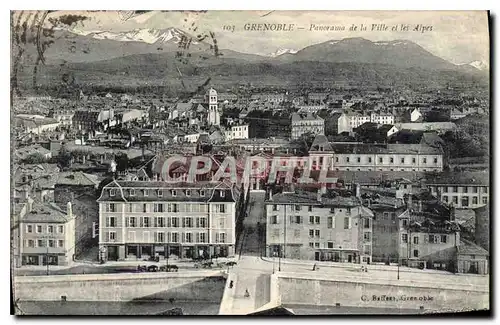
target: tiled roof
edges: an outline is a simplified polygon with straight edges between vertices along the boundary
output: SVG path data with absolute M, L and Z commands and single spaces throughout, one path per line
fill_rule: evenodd
M 477 245 L 472 242 L 462 239 L 460 240 L 460 244 L 458 247 L 458 254 L 469 255 L 483 255 L 487 256 L 489 255 L 488 251 Z
M 80 172 L 63 172 L 59 174 L 59 175 L 56 181 L 56 185 L 64 185 L 85 186 L 94 186 L 98 185 L 98 181 L 97 176 Z
M 342 154 L 433 154 L 438 155 L 443 153 L 440 149 L 431 147 L 426 145 L 414 144 L 389 144 L 385 145 L 365 144 L 340 144 L 332 143 L 333 150 L 337 153 Z
M 335 196 L 328 193 L 321 196 L 321 201 L 322 202 L 318 201 L 318 196 L 317 192 L 299 191 L 293 192 L 286 192 L 275 194 L 273 195 L 271 200 L 267 199 L 265 204 L 277 204 L 300 205 L 311 205 L 327 207 L 331 206 L 334 207 L 351 207 L 360 206 L 361 204 L 360 200 L 356 197 L 352 196 L 349 197 Z M 328 192 L 332 193 L 331 191 Z
M 49 203 L 45 204 L 38 202 L 34 202 L 32 207 L 32 211 L 28 213 L 20 220 L 25 223 L 32 222 L 43 222 L 64 223 L 70 220 L 66 213 L 61 209 L 54 204 Z
M 428 174 L 426 177 L 426 183 L 434 185 L 444 184 L 465 185 L 472 185 L 489 186 L 490 181 L 489 177 L 489 173 L 485 172 L 444 172 L 442 173 Z

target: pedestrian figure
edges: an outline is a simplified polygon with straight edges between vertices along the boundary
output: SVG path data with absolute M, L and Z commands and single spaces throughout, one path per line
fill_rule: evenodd
M 229 288 L 233 288 L 233 282 L 231 279 L 229 286 Z
M 316 269 L 316 262 L 313 266 L 312 272 L 313 271 L 317 270 Z
M 246 289 L 245 292 L 244 297 L 248 298 L 249 296 L 250 298 L 250 295 L 248 291 L 248 289 Z

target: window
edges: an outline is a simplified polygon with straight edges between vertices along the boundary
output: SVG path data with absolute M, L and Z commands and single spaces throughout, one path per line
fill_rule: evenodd
M 461 202 L 463 207 L 468 207 L 469 205 L 469 197 L 464 196 L 463 198 L 462 196 L 462 202 Z
M 143 190 L 143 194 L 146 198 L 149 194 L 149 190 L 145 189 Z
M 339 163 L 337 162 L 339 162 L 339 158 L 337 156 L 335 159 L 335 162 Z
M 154 236 L 155 242 L 159 243 L 163 243 L 165 240 L 165 236 L 164 232 L 155 232 L 155 235 Z
M 147 206 L 148 205 L 144 203 L 143 206 L 143 211 L 144 213 L 148 212 Z
M 216 238 L 216 242 L 221 243 L 225 243 L 226 241 L 226 234 L 224 233 L 218 233 L 218 236 Z M 218 242 L 217 240 L 218 238 Z
M 449 187 L 445 186 L 442 188 L 444 193 L 448 193 L 448 188 Z
M 311 229 L 309 231 L 309 237 L 312 238 L 314 237 L 314 231 L 315 230 Z
M 171 193 L 172 196 L 175 197 L 176 197 L 176 190 L 172 190 Z
M 488 198 L 487 197 L 483 197 L 482 199 L 482 203 L 485 204 L 489 203 L 488 202 Z
M 128 225 L 126 226 L 131 227 L 133 228 L 136 227 L 136 217 L 129 217 L 128 220 Z
M 423 158 L 423 159 L 422 163 L 425 164 L 427 163 L 427 158 Z
M 190 190 L 186 190 L 185 193 L 185 194 L 188 198 L 191 194 L 191 191 Z
M 171 223 L 172 227 L 176 228 L 180 226 L 179 225 L 178 217 L 172 217 L 171 219 Z
M 467 186 L 463 186 L 462 189 L 463 193 L 468 193 L 468 187 Z
M 452 198 L 452 202 L 455 204 L 458 204 L 458 196 L 453 196 Z
M 357 157 L 357 162 L 360 163 L 361 162 L 361 158 L 359 157 Z
M 408 235 L 406 234 L 402 234 L 402 241 L 403 243 L 407 243 L 408 241 Z
M 50 225 L 48 226 L 47 227 L 47 232 L 50 233 L 54 233 L 54 226 Z
M 204 233 L 199 233 L 199 242 L 204 243 L 206 242 L 206 234 Z
M 447 243 L 447 235 L 441 235 L 441 243 Z
M 351 209 L 349 206 L 346 210 L 346 214 L 349 215 L 351 214 Z
M 225 191 L 220 191 L 220 197 L 223 198 L 225 197 Z
M 478 193 L 478 188 L 479 187 L 475 186 L 471 189 L 473 189 L 473 193 Z
M 414 238 L 413 236 L 413 242 L 414 244 L 418 244 L 419 243 L 419 239 L 416 235 Z
M 161 203 L 155 203 L 154 206 L 154 212 L 164 212 L 164 205 Z
M 178 243 L 179 241 L 179 237 L 177 232 L 173 232 L 172 234 L 171 232 L 171 239 L 172 243 Z
M 453 193 L 457 193 L 458 192 L 458 188 L 459 187 L 456 186 L 452 187 L 452 189 Z
M 64 233 L 64 226 L 63 225 L 59 225 L 58 228 L 58 233 L 62 233 L 60 234 Z
M 314 224 L 314 216 L 309 216 L 309 224 Z
M 155 217 L 155 227 L 165 227 L 164 217 Z
M 383 157 L 380 157 L 379 159 L 379 163 L 383 163 Z
M 49 239 L 48 242 L 48 247 L 55 247 L 55 241 L 51 239 Z
M 370 235 L 371 233 L 369 232 L 365 232 L 363 237 L 365 241 L 370 241 L 371 239 L 371 235 Z
M 330 229 L 334 228 L 334 225 L 333 218 L 334 217 L 330 216 L 327 219 L 327 228 Z
M 185 234 L 185 241 L 188 243 L 192 243 L 193 241 L 192 234 L 193 233 L 189 232 Z
M 223 213 L 227 212 L 225 210 L 225 204 L 216 204 L 215 207 L 216 212 Z
M 404 158 L 401 158 L 401 163 L 404 164 L 405 160 Z
M 309 212 L 312 212 L 313 210 L 313 206 L 309 206 L 308 209 Z
M 429 235 L 429 243 L 436 243 L 437 239 L 434 235 Z
M 316 224 L 320 224 L 320 216 L 315 216 L 315 222 Z
M 110 189 L 110 196 L 115 196 L 116 193 L 115 189 Z
M 141 220 L 141 227 L 147 228 L 150 227 L 149 217 L 142 217 Z
M 442 199 L 443 202 L 448 203 L 448 196 L 443 196 Z
M 314 243 L 310 242 L 309 245 L 310 248 L 314 248 Z
M 478 198 L 479 197 L 476 196 L 472 197 L 472 204 L 478 204 Z
M 412 163 L 415 164 L 416 162 L 416 158 L 412 158 Z
M 370 219 L 366 218 L 366 220 L 365 218 L 363 222 L 363 226 L 365 229 L 369 229 L 370 227 Z
M 333 247 L 333 242 L 327 242 L 327 248 L 332 249 Z
M 391 156 L 390 161 L 391 164 L 394 163 L 394 157 L 393 159 Z
M 131 196 L 135 196 L 135 190 L 134 189 L 130 189 L 129 191 L 129 195 Z
M 38 233 L 42 233 L 42 226 L 41 225 L 37 225 L 36 228 L 36 232 Z
M 198 219 L 199 221 L 199 227 L 201 228 L 205 228 L 206 226 L 206 218 L 200 218 Z
M 204 190 L 200 190 L 199 194 L 200 192 L 200 196 L 203 196 L 201 197 L 205 196 L 205 191 Z
M 271 210 L 275 211 L 279 211 L 279 206 L 277 205 L 273 205 L 273 209 Z
M 37 241 L 37 246 L 40 247 L 45 247 L 45 244 L 43 240 L 39 239 Z
M 483 191 L 484 193 L 488 193 L 488 187 L 483 187 Z
M 315 237 L 320 237 L 320 230 L 315 230 Z
M 349 229 L 350 227 L 350 218 L 348 217 L 344 217 L 344 229 Z
M 191 228 L 193 227 L 192 218 L 190 217 L 185 217 L 181 220 L 183 221 L 183 227 L 186 228 Z
M 300 205 L 296 205 L 295 207 L 295 211 L 301 211 L 301 206 Z
M 350 162 L 350 157 L 346 157 L 346 162 Z
M 106 217 L 106 227 L 116 227 L 116 217 Z
M 64 241 L 62 240 L 58 240 L 58 247 L 64 247 Z
M 372 158 L 370 157 L 368 157 L 368 162 L 371 163 L 372 162 Z
M 277 224 L 277 217 L 276 215 L 272 215 L 270 218 L 270 223 L 273 224 Z
M 31 225 L 27 225 L 26 228 L 26 232 L 28 233 L 32 233 L 33 231 L 33 226 Z
M 316 242 L 315 244 L 314 242 L 314 247 L 316 248 L 320 248 L 318 247 L 320 246 L 318 242 Z
M 438 163 L 438 159 L 436 156 L 434 159 L 434 164 L 437 164 Z
M 406 227 L 408 223 L 408 220 L 407 219 L 403 219 L 403 226 Z
M 109 203 L 106 207 L 107 211 L 105 212 L 116 212 L 116 207 L 114 203 Z
M 419 251 L 418 250 L 414 250 L 413 253 L 414 257 L 419 257 Z
M 158 197 L 163 197 L 163 190 L 159 190 L 157 191 Z

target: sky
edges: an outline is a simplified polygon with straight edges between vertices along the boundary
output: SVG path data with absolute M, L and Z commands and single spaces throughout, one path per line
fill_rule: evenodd
M 474 61 L 483 61 L 489 65 L 489 40 L 488 17 L 486 11 L 210 11 L 201 13 L 197 12 L 151 12 L 135 15 L 131 12 L 102 11 L 98 12 L 75 12 L 62 11 L 49 14 L 55 16 L 66 14 L 82 14 L 88 17 L 84 22 L 72 27 L 84 31 L 105 31 L 118 32 L 144 28 L 157 29 L 176 27 L 194 35 L 201 33 L 214 32 L 219 48 L 235 50 L 239 52 L 268 55 L 280 49 L 298 50 L 311 45 L 331 40 L 338 40 L 350 37 L 362 37 L 372 41 L 407 40 L 415 42 L 434 54 L 456 64 L 468 63 Z M 254 23 L 295 24 L 295 31 L 244 31 L 244 25 Z M 389 27 L 408 24 L 412 30 L 416 25 L 432 26 L 432 30 L 420 31 L 382 31 L 371 31 L 371 24 L 384 24 Z M 345 31 L 310 31 L 311 25 L 345 26 Z M 368 26 L 367 31 L 358 31 L 361 24 Z M 359 27 L 357 31 L 348 31 L 353 24 Z M 225 30 L 223 26 L 231 26 L 231 30 Z M 303 30 L 296 30 L 302 26 Z

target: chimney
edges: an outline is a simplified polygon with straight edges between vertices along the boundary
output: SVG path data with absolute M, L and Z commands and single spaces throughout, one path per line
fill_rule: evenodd
M 85 164 L 86 160 L 86 155 L 85 153 L 82 157 L 82 163 Z
M 70 218 L 72 218 L 72 204 L 73 203 L 69 202 L 67 204 L 67 216 Z
M 422 212 L 423 208 L 422 207 L 422 200 L 419 200 L 418 203 L 418 211 L 421 212 Z
M 27 212 L 31 212 L 33 208 L 33 199 L 29 198 L 27 200 Z
M 319 190 L 317 192 L 317 200 L 318 202 L 322 202 L 322 192 L 323 191 Z
M 358 199 L 359 198 L 361 197 L 360 190 L 360 185 L 359 183 L 355 183 L 354 185 L 355 189 L 355 195 Z
M 412 195 L 411 192 L 408 196 L 407 204 L 407 208 L 410 209 L 412 209 Z
M 268 197 L 269 201 L 272 201 L 273 199 L 272 189 L 269 189 L 269 193 Z
M 321 186 L 321 192 L 322 194 L 326 194 L 327 190 L 327 188 L 326 183 L 322 183 Z

